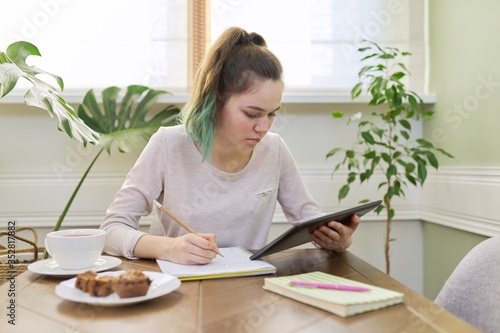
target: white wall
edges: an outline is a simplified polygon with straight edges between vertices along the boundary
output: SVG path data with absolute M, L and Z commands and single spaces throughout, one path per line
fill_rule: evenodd
M 62 133 L 55 130 L 55 125 L 45 111 L 14 104 L 0 104 L 0 129 L 2 144 L 0 150 L 0 221 L 2 225 L 9 220 L 16 220 L 17 226 L 33 226 L 39 228 L 40 243 L 44 234 L 51 229 L 84 171 L 97 151 L 95 147 L 85 149 Z M 325 160 L 325 155 L 331 148 L 348 145 L 354 140 L 355 125 L 346 126 L 344 120 L 334 120 L 331 116 L 332 110 L 354 112 L 362 107 L 356 104 L 320 104 L 290 103 L 285 106 L 281 116 L 276 121 L 273 129 L 284 138 L 295 157 L 307 186 L 326 212 L 332 212 L 357 204 L 359 200 L 366 198 L 373 200 L 381 199 L 383 193 L 377 193 L 375 180 L 359 189 L 353 189 L 348 198 L 339 204 L 337 200 L 337 192 L 344 179 L 345 174 L 331 175 L 333 161 Z M 85 182 L 64 222 L 64 227 L 98 226 L 106 209 L 137 157 L 133 154 L 123 154 L 113 151 L 111 157 L 102 155 Z M 412 189 L 407 191 L 406 201 L 395 201 L 396 216 L 392 234 L 396 239 L 392 244 L 392 276 L 419 292 L 423 290 L 422 255 L 422 233 L 419 212 L 419 191 Z M 362 219 L 362 224 L 356 232 L 351 251 L 380 269 L 385 270 L 383 250 L 385 221 L 384 217 L 370 214 Z M 270 236 L 270 241 L 289 228 L 278 210 Z M 148 219 L 144 219 L 144 228 L 147 228 Z

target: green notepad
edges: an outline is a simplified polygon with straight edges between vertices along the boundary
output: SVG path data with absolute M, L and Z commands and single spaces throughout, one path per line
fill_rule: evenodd
M 292 276 L 274 277 L 265 279 L 264 289 L 322 309 L 343 317 L 346 317 L 358 314 L 383 308 L 403 302 L 404 294 L 340 277 L 321 272 L 312 272 Z M 292 280 L 308 281 L 322 283 L 339 284 L 366 287 L 371 290 L 362 292 L 334 290 L 316 288 L 312 287 L 301 287 L 289 285 Z

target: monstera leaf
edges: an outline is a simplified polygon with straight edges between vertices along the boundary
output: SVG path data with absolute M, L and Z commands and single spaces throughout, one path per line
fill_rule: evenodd
M 100 134 L 99 144 L 109 153 L 113 143 L 115 143 L 120 152 L 140 152 L 154 133 L 162 126 L 175 125 L 179 109 L 171 105 L 159 112 L 155 112 L 151 109 L 156 103 L 159 96 L 168 93 L 165 91 L 152 89 L 145 86 L 133 85 L 127 88 L 125 96 L 119 102 L 120 87 L 110 87 L 102 91 L 102 108 L 98 102 L 92 89 L 87 93 L 82 103 L 78 108 L 78 115 L 87 125 Z
M 55 115 L 58 121 L 58 129 L 65 132 L 72 138 L 79 140 L 85 146 L 89 143 L 96 144 L 99 138 L 98 134 L 86 125 L 76 114 L 72 107 L 60 96 L 56 88 L 40 79 L 35 75 L 42 74 L 48 75 L 56 80 L 61 92 L 64 88 L 63 78 L 47 72 L 34 66 L 28 66 L 25 61 L 29 55 L 40 56 L 40 52 L 36 46 L 28 42 L 23 41 L 19 41 L 8 46 L 6 53 L 0 51 L 0 99 L 8 94 L 14 88 L 21 77 L 33 84 L 33 87 L 26 92 L 24 99 L 27 105 L 38 107 L 46 110 L 53 119 Z
M 128 87 L 123 98 L 119 101 L 120 87 L 110 87 L 102 91 L 102 103 L 98 102 L 93 90 L 89 90 L 85 96 L 83 102 L 78 108 L 78 116 L 91 128 L 100 134 L 100 139 L 99 143 L 102 147 L 89 165 L 69 199 L 54 228 L 55 231 L 59 229 L 80 188 L 94 164 L 104 150 L 110 154 L 111 147 L 114 142 L 120 152 L 140 152 L 155 132 L 162 126 L 176 125 L 179 109 L 171 105 L 158 112 L 151 108 L 156 104 L 158 97 L 169 92 L 149 88 L 145 86 L 133 85 Z M 46 252 L 43 258 L 47 258 Z

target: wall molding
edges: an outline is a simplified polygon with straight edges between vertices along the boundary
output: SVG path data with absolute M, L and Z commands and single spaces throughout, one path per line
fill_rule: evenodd
M 79 173 L 66 173 L 62 179 L 52 173 L 5 173 L 0 175 L 0 198 L 2 205 L 0 212 L 0 221 L 17 220 L 19 226 L 50 227 L 54 225 L 81 176 Z M 126 173 L 118 172 L 99 173 L 94 171 L 85 181 L 65 219 L 64 225 L 74 227 L 90 227 L 99 225 L 107 208 L 125 179 Z M 381 177 L 374 176 L 373 187 L 365 186 L 360 189 L 352 188 L 352 194 L 339 204 L 337 198 L 337 192 L 346 177 L 345 173 L 340 172 L 332 177 L 331 168 L 301 168 L 301 174 L 308 188 L 313 196 L 321 205 L 325 213 L 329 213 L 345 209 L 357 204 L 361 199 L 368 198 L 375 200 L 382 196 L 377 192 L 375 187 Z M 397 220 L 418 220 L 419 216 L 418 203 L 418 191 L 414 190 L 412 194 L 407 194 L 414 200 L 398 203 Z M 276 224 L 288 223 L 279 205 L 272 221 Z M 382 221 L 386 218 L 381 215 L 369 214 L 362 221 Z M 141 220 L 141 225 L 149 226 L 153 217 L 146 217 Z M 23 197 L 23 201 L 18 200 Z
M 467 167 L 447 166 L 439 168 L 437 172 L 430 173 L 422 191 L 421 220 L 490 237 L 500 234 L 500 220 L 498 198 L 500 198 L 500 167 Z
M 407 189 L 405 200 L 395 198 L 394 205 L 396 212 L 394 223 L 406 221 L 422 221 L 437 224 L 486 236 L 500 235 L 500 220 L 498 198 L 500 198 L 500 167 L 449 167 L 443 166 L 436 172 L 430 172 L 422 190 L 411 188 Z M 24 174 L 0 174 L 0 197 L 2 204 L 0 215 L 0 221 L 15 220 L 22 226 L 49 227 L 53 226 L 70 195 L 80 178 L 80 174 L 66 174 L 63 180 L 52 174 L 22 173 Z M 65 225 L 73 227 L 90 227 L 100 224 L 106 209 L 124 180 L 126 173 L 94 173 L 87 178 L 71 209 L 66 218 Z M 365 184 L 361 187 L 353 188 L 348 198 L 339 204 L 337 200 L 337 190 L 345 179 L 345 174 L 340 172 L 332 176 L 330 168 L 301 168 L 301 174 L 312 194 L 320 203 L 326 214 L 350 207 L 363 198 L 371 198 L 375 200 L 381 197 L 381 193 L 377 192 L 376 186 L 383 177 L 375 175 L 370 185 Z M 385 221 L 385 214 L 379 215 L 369 214 L 363 218 L 363 222 Z M 279 224 L 287 223 L 284 215 L 278 206 L 273 222 Z M 146 217 L 141 220 L 141 225 L 149 226 L 153 217 Z M 17 198 L 25 198 L 22 203 Z

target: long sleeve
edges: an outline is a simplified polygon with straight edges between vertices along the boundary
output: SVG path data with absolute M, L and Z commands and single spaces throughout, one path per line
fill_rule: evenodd
M 296 163 L 284 141 L 280 139 L 280 160 L 281 167 L 278 200 L 288 221 L 295 223 L 321 215 L 322 213 L 321 209 L 318 203 L 313 199 L 303 181 Z
M 152 210 L 152 201 L 158 198 L 162 192 L 163 180 L 165 172 L 164 167 L 164 163 L 167 159 L 162 136 L 158 134 L 153 135 L 150 141 L 127 176 L 125 181 L 109 207 L 101 227 L 101 228 L 107 231 L 105 252 L 114 255 L 121 255 L 129 258 L 133 258 L 133 250 L 137 242 L 145 233 L 138 230 L 140 217 L 149 215 Z

